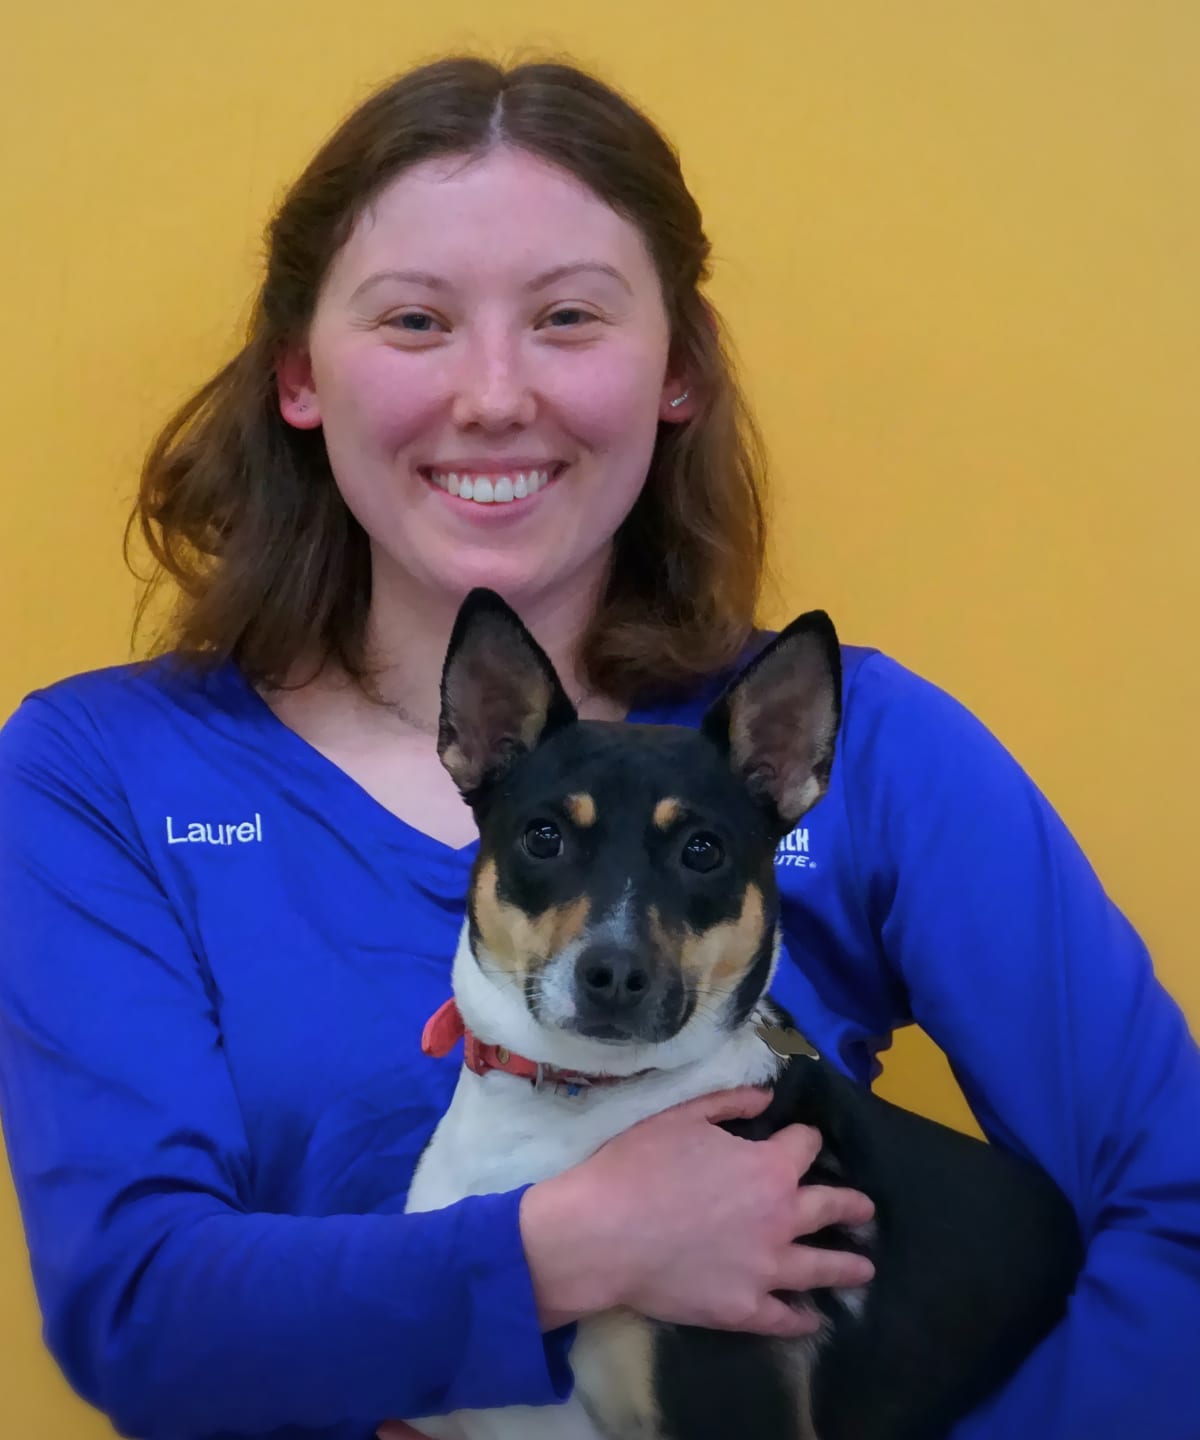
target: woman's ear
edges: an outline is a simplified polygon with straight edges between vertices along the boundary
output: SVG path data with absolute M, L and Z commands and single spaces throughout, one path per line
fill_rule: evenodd
M 315 429 L 321 425 L 321 414 L 312 374 L 311 360 L 307 351 L 290 348 L 282 352 L 276 366 L 276 380 L 281 414 L 284 420 L 295 428 L 306 430 Z
M 697 413 L 699 407 L 695 387 L 685 377 L 667 378 L 664 385 L 660 401 L 659 420 L 666 423 L 681 423 L 690 419 Z
M 692 419 L 700 411 L 701 385 L 692 370 L 692 363 L 700 352 L 680 342 L 677 335 L 668 355 L 668 372 L 664 382 L 660 401 L 659 420 L 666 423 L 681 423 Z M 711 335 L 715 344 L 720 346 L 720 328 L 717 316 L 711 305 L 703 296 L 699 296 L 700 323 Z

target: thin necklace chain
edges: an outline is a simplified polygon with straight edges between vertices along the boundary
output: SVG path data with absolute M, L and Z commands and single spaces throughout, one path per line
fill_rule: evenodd
M 436 738 L 439 728 L 439 723 L 415 715 L 399 703 L 386 702 L 388 711 L 405 726 L 420 733 Z M 577 711 L 590 700 L 596 698 L 597 691 L 589 688 L 572 701 Z

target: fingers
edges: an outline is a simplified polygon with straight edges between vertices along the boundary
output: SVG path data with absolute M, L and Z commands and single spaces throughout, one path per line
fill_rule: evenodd
M 797 1191 L 793 1236 L 800 1237 L 813 1234 L 831 1225 L 855 1226 L 865 1224 L 874 1217 L 875 1208 L 869 1197 L 858 1191 L 841 1186 L 801 1185 Z
M 823 1140 L 819 1130 L 811 1126 L 800 1124 L 792 1124 L 782 1128 L 761 1143 L 768 1145 L 785 1154 L 799 1181 L 806 1174 L 822 1148 Z
M 874 1266 L 866 1257 L 855 1253 L 794 1244 L 781 1259 L 776 1289 L 791 1292 L 805 1292 L 815 1289 L 838 1288 L 853 1288 L 868 1283 L 875 1274 Z
M 767 1109 L 773 1094 L 768 1090 L 747 1086 L 742 1086 L 734 1089 L 712 1093 L 674 1107 L 678 1113 L 696 1112 L 705 1119 L 713 1123 L 740 1118 L 752 1118 Z
M 739 1328 L 752 1333 L 781 1338 L 798 1338 L 816 1333 L 822 1325 L 821 1315 L 814 1310 L 804 1305 L 794 1306 L 774 1296 L 767 1296 L 751 1319 Z
M 778 1131 L 765 1142 L 786 1153 L 790 1166 L 796 1171 L 799 1185 L 796 1236 L 811 1234 L 830 1225 L 863 1225 L 874 1218 L 876 1208 L 868 1196 L 847 1186 L 809 1185 L 799 1184 L 816 1159 L 823 1145 L 823 1138 L 816 1128 L 794 1123 Z
M 815 1334 L 823 1323 L 820 1313 L 803 1299 L 808 1292 L 817 1289 L 854 1288 L 868 1283 L 874 1276 L 874 1267 L 866 1257 L 849 1252 L 832 1251 L 800 1245 L 791 1245 L 780 1261 L 772 1292 L 764 1295 L 755 1310 L 731 1328 L 752 1333 L 783 1338 L 795 1338 Z M 791 1296 L 791 1301 L 779 1297 L 785 1294 Z

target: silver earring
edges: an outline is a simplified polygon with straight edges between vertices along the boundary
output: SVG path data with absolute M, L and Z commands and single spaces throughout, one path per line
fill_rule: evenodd
M 669 402 L 671 408 L 677 408 L 685 402 L 689 397 L 690 391 L 684 391 L 682 394 Z

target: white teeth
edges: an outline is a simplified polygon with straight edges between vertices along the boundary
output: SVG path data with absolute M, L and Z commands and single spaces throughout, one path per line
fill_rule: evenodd
M 428 471 L 429 477 L 437 487 L 456 497 L 482 504 L 505 503 L 534 496 L 550 482 L 550 471 L 533 470 L 528 472 L 515 472 L 510 476 L 472 476 L 455 472 Z

